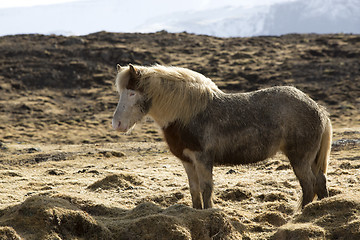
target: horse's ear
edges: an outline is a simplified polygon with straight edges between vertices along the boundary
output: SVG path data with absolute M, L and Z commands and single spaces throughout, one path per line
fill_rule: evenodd
M 118 64 L 116 65 L 117 71 L 118 72 L 122 71 L 121 70 L 121 68 L 120 64 Z
M 131 64 L 129 64 L 130 76 L 134 78 L 138 78 L 140 74 L 138 69 L 136 68 Z
M 138 86 L 140 78 L 141 77 L 139 69 L 138 69 L 131 64 L 129 64 L 129 75 L 130 75 L 128 84 L 126 88 L 129 89 L 136 90 Z

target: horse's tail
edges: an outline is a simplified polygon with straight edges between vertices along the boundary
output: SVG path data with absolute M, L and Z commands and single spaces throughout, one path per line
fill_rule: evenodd
M 328 161 L 330 156 L 332 137 L 332 125 L 329 118 L 327 118 L 327 121 L 324 132 L 323 132 L 319 149 L 315 160 L 316 166 L 316 168 L 314 172 L 317 173 L 320 171 L 325 174 L 326 174 L 328 165 Z

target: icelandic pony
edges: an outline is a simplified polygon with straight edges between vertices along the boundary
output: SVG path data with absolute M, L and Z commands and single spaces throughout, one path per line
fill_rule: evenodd
M 326 172 L 331 147 L 332 129 L 331 123 L 325 110 L 301 91 L 293 87 L 274 87 L 252 92 L 231 94 L 222 92 L 210 79 L 196 72 L 183 68 L 156 65 L 151 67 L 135 66 L 131 65 L 123 67 L 117 66 L 118 70 L 116 81 L 116 85 L 120 98 L 112 120 L 112 125 L 115 130 L 125 132 L 129 130 L 147 114 L 151 116 L 160 126 L 171 152 L 181 160 L 184 166 L 188 177 L 192 199 L 193 207 L 199 209 L 212 207 L 213 182 L 212 174 L 213 164 L 234 164 L 253 163 L 267 159 L 280 150 L 287 156 L 302 188 L 302 207 L 312 201 L 316 195 L 320 199 L 329 196 L 326 184 Z

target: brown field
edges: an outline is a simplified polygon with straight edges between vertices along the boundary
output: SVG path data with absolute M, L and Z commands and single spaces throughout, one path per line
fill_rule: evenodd
M 269 239 L 360 239 L 360 35 L 286 35 L 281 37 L 219 38 L 182 33 L 174 34 L 163 32 L 152 34 L 120 34 L 101 32 L 85 36 L 73 37 L 30 35 L 6 36 L 0 38 L 0 239 Z M 147 65 L 157 63 L 191 68 L 213 79 L 222 90 L 244 92 L 277 85 L 293 85 L 305 92 L 328 109 L 334 130 L 332 149 L 328 172 L 329 198 L 309 204 L 303 211 L 297 209 L 301 197 L 299 184 L 285 156 L 281 154 L 255 165 L 219 166 L 214 168 L 215 208 L 208 210 L 192 210 L 186 174 L 180 161 L 170 153 L 159 130 L 151 118 L 145 118 L 130 135 L 114 132 L 111 127 L 111 120 L 118 98 L 113 85 L 116 62 L 124 65 L 129 63 Z

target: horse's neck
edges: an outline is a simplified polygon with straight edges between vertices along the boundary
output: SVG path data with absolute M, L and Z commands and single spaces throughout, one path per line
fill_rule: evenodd
M 164 118 L 164 116 L 161 112 L 156 109 L 156 106 L 150 109 L 149 114 L 160 127 L 163 128 L 167 127 L 170 123 L 176 120 L 177 119 L 174 119 Z

